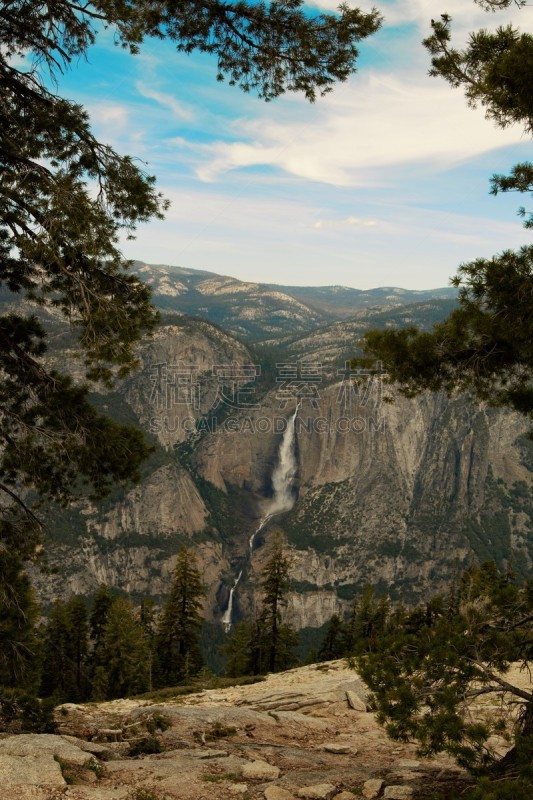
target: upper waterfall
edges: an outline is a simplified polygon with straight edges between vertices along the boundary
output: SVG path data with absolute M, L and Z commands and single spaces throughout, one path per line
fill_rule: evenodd
M 299 407 L 298 403 L 293 415 L 288 421 L 280 444 L 278 462 L 272 474 L 273 495 L 266 507 L 266 516 L 270 517 L 275 514 L 290 510 L 294 506 L 295 498 L 292 489 L 297 467 L 295 441 L 295 425 Z

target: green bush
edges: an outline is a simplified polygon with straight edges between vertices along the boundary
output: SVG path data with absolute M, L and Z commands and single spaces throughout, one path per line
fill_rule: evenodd
M 33 695 L 22 690 L 4 687 L 0 687 L 0 731 L 16 733 L 50 733 L 55 731 L 55 724 L 53 716 L 54 704 L 53 700 L 49 699 L 43 701 Z
M 157 730 L 164 732 L 171 727 L 172 723 L 170 718 L 164 714 L 158 712 L 153 714 L 146 722 L 146 728 L 151 735 L 155 734 Z
M 146 755 L 159 753 L 163 750 L 159 739 L 153 736 L 146 736 L 131 742 L 129 748 L 128 755 L 131 756 Z

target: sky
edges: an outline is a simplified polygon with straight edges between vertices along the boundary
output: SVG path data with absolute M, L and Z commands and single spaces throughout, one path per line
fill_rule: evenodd
M 516 162 L 530 158 L 530 141 L 519 125 L 503 130 L 485 118 L 483 110 L 468 108 L 464 95 L 440 79 L 428 77 L 429 55 L 420 41 L 430 33 L 430 20 L 447 11 L 452 17 L 456 44 L 465 43 L 469 31 L 512 21 L 526 31 L 533 28 L 533 7 L 490 15 L 468 0 L 376 0 L 385 18 L 381 31 L 361 43 L 358 73 L 313 104 L 292 93 L 267 103 L 216 80 L 216 62 L 208 56 L 178 54 L 170 42 L 148 41 L 136 57 L 114 46 L 111 31 L 100 35 L 95 46 L 59 82 L 59 92 L 87 107 L 96 135 L 123 153 L 139 158 L 172 205 L 165 218 L 139 227 L 136 240 L 123 242 L 125 256 L 154 264 L 169 264 L 231 275 L 242 280 L 293 285 L 342 285 L 365 289 L 385 285 L 424 290 L 447 285 L 460 263 L 529 243 L 516 212 L 524 198 L 489 194 L 490 175 L 507 172 Z M 339 0 L 313 0 L 311 9 L 333 11 Z M 360 2 L 359 7 L 368 11 L 372 3 Z

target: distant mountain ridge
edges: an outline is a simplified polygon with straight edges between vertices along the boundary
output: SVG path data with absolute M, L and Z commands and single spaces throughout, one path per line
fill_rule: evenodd
M 453 287 L 443 287 L 427 290 L 412 290 L 395 287 L 378 287 L 367 290 L 363 290 L 342 286 L 331 286 L 309 287 L 268 285 L 272 288 L 278 289 L 312 307 L 342 318 L 352 316 L 355 310 L 385 305 L 391 307 L 431 300 L 455 300 L 457 296 L 457 289 Z
M 458 293 L 455 288 L 447 287 L 430 290 L 412 290 L 390 287 L 362 290 L 341 286 L 302 287 L 242 281 L 232 277 L 209 272 L 168 265 L 150 265 L 143 262 L 134 262 L 134 271 L 152 288 L 154 305 L 166 313 L 175 313 L 204 317 L 235 335 L 249 342 L 271 341 L 288 335 L 294 336 L 353 316 L 363 309 L 378 308 L 381 312 L 409 304 L 434 300 L 454 301 Z

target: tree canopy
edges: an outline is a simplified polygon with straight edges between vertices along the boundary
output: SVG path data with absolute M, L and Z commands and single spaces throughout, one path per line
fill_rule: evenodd
M 391 381 L 397 383 L 401 392 L 410 396 L 426 389 L 471 389 L 481 398 L 495 404 L 507 406 L 533 417 L 533 329 L 532 325 L 533 269 L 533 246 L 526 245 L 517 251 L 508 250 L 491 258 L 480 258 L 461 265 L 451 284 L 459 288 L 459 305 L 446 320 L 436 325 L 431 333 L 421 333 L 415 328 L 392 331 L 370 330 L 365 337 L 365 348 L 384 362 Z M 454 87 L 463 88 L 470 106 L 483 105 L 488 118 L 501 127 L 519 123 L 527 135 L 533 134 L 533 36 L 512 26 L 499 27 L 494 31 L 482 30 L 471 34 L 466 48 L 460 50 L 451 46 L 452 24 L 449 15 L 443 15 L 440 20 L 432 20 L 433 34 L 424 42 L 432 57 L 431 75 L 444 78 Z M 491 180 L 491 193 L 514 192 L 533 193 L 533 164 L 525 162 L 514 166 L 509 175 L 494 175 Z M 477 0 L 481 6 L 494 11 L 512 5 L 512 0 Z M 526 229 L 533 227 L 533 214 L 520 207 Z
M 111 28 L 117 44 L 136 54 L 148 37 L 169 38 L 181 52 L 202 51 L 215 57 L 219 77 L 269 100 L 287 91 L 300 91 L 311 101 L 356 70 L 357 42 L 377 30 L 381 20 L 375 9 L 367 13 L 342 5 L 338 14 L 311 13 L 297 0 L 267 3 L 200 0 L 141 2 L 133 0 L 102 0 L 98 2 L 14 0 L 0 3 L 0 298 L 12 306 L 0 319 L 0 442 L 0 509 L 5 519 L 1 533 L 5 544 L 31 549 L 30 513 L 22 526 L 17 522 L 16 507 L 28 512 L 28 490 L 35 490 L 42 497 L 65 502 L 81 491 L 101 498 L 115 482 L 139 479 L 139 465 L 149 452 L 140 432 L 99 415 L 88 402 L 88 387 L 97 380 L 109 386 L 115 377 L 124 376 L 136 366 L 135 344 L 158 323 L 147 288 L 133 275 L 119 248 L 119 235 L 133 236 L 136 225 L 163 215 L 167 205 L 142 165 L 94 138 L 86 110 L 57 93 L 61 76 L 74 60 L 84 57 L 102 29 Z M 84 382 L 78 382 L 50 366 L 47 356 L 49 345 L 40 308 L 69 324 L 77 338 L 75 356 L 83 363 Z

